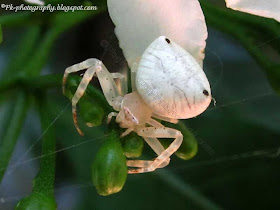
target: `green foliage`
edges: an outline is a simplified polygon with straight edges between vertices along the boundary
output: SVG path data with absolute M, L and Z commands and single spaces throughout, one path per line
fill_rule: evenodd
M 15 101 L 11 104 L 11 108 L 7 114 L 5 118 L 6 120 L 7 118 L 6 124 L 3 130 L 3 135 L 2 133 L 0 144 L 0 181 L 1 181 L 3 177 L 8 164 L 11 157 L 16 143 L 24 122 L 25 117 L 28 109 L 29 103 L 29 99 L 25 93 L 21 92 L 19 92 L 15 98 Z
M 0 25 L 0 44 L 1 44 L 3 40 L 2 27 L 0 23 Z
M 94 185 L 96 189 L 99 194 L 105 196 L 113 194 L 119 192 L 123 187 L 125 183 L 127 176 L 127 171 L 126 160 L 120 141 L 119 133 L 115 130 L 111 130 L 105 142 L 99 150 L 94 159 L 91 169 L 92 180 Z
M 56 210 L 57 208 L 56 203 L 54 197 L 50 196 L 47 196 L 43 194 L 35 192 L 24 198 L 17 204 L 15 209 L 18 210 Z
M 40 23 L 40 19 L 36 18 L 33 17 L 36 15 L 30 12 L 24 11 L 25 12 L 11 13 L 10 13 L 6 15 L 0 16 L 0 22 L 3 27 L 12 27 L 25 25 L 32 24 L 36 24 Z
M 38 44 L 38 42 L 40 39 L 41 31 L 42 33 L 40 26 L 36 25 L 28 27 L 23 33 L 23 35 L 19 38 L 17 46 L 17 51 L 10 57 L 9 61 L 10 61 L 4 70 L 5 74 L 4 74 L 3 78 L 12 80 L 15 79 L 15 75 L 23 75 L 23 69 L 21 65 L 25 63 L 32 56 L 34 49 Z
M 43 93 L 39 93 L 43 95 L 38 98 L 37 104 L 38 106 L 42 128 L 42 132 L 46 130 L 47 131 L 42 138 L 42 156 L 40 165 L 40 169 L 37 175 L 33 181 L 33 192 L 44 193 L 45 195 L 49 195 L 53 196 L 54 192 L 55 168 L 55 158 L 56 144 L 55 137 L 54 128 L 48 126 L 51 124 L 50 115 L 49 111 L 51 106 Z
M 25 210 L 41 209 L 48 210 L 56 209 L 56 205 L 54 197 L 54 191 L 55 169 L 55 154 L 56 144 L 54 132 L 54 128 L 49 126 L 51 122 L 49 118 L 49 113 L 50 107 L 43 93 L 43 97 L 39 97 L 38 104 L 42 128 L 43 131 L 48 130 L 44 135 L 42 141 L 42 156 L 40 164 L 40 169 L 33 181 L 33 192 L 27 197 L 20 200 L 18 204 L 16 209 Z
M 134 132 L 133 132 L 128 135 L 122 138 L 122 145 L 124 152 L 125 156 L 129 158 L 137 158 L 141 156 L 142 154 L 144 145 L 143 138 L 139 136 Z
M 280 95 L 280 65 L 275 65 L 277 66 L 272 66 L 269 71 L 266 72 L 268 79 L 273 89 Z

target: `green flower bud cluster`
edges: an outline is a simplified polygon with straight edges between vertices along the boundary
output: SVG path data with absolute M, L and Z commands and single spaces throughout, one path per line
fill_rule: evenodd
M 93 161 L 91 168 L 91 174 L 93 183 L 99 195 L 107 196 L 119 192 L 124 186 L 127 176 L 127 171 L 126 158 L 138 158 L 142 155 L 144 144 L 144 140 L 134 132 L 120 139 L 120 134 L 125 130 L 120 128 L 118 124 L 113 119 L 109 126 L 109 133 L 107 138 L 97 153 Z M 113 111 L 104 106 L 103 98 L 94 98 L 89 89 L 80 100 L 78 104 L 79 108 L 79 115 L 89 127 L 101 125 L 105 120 L 106 115 L 111 111 Z M 162 122 L 165 126 L 173 128 L 181 131 L 184 137 L 184 140 L 180 148 L 175 152 L 176 156 L 184 160 L 190 159 L 196 155 L 198 147 L 195 137 L 181 121 L 177 124 L 174 124 L 166 122 Z M 75 92 L 80 81 L 74 77 L 69 77 L 66 87 L 66 96 L 71 100 Z M 160 139 L 160 141 L 166 149 L 172 141 L 171 139 Z

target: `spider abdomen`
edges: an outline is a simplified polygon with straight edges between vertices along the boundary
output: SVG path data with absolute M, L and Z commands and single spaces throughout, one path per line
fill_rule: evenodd
M 208 80 L 203 70 L 191 55 L 178 45 L 168 38 L 161 36 L 154 41 L 147 49 L 144 53 L 139 63 L 136 78 L 136 84 L 137 90 L 143 99 L 153 111 L 156 114 L 166 117 L 180 119 L 185 119 L 197 116 L 205 110 L 209 105 L 211 101 L 211 92 Z

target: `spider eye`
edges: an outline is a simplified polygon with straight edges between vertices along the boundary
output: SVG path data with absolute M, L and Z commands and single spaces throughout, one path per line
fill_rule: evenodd
M 169 45 L 171 41 L 167 38 L 165 38 L 166 41 Z
M 206 96 L 209 96 L 209 92 L 207 90 L 203 90 L 203 94 Z

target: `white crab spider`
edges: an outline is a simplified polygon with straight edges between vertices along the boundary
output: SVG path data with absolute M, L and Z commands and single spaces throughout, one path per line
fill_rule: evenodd
M 116 118 L 116 122 L 123 128 L 128 128 L 122 135 L 123 137 L 133 131 L 143 138 L 155 152 L 158 156 L 155 160 L 151 161 L 141 160 L 127 160 L 127 166 L 136 168 L 134 169 L 129 169 L 127 173 L 138 173 L 151 172 L 158 168 L 164 167 L 169 164 L 170 157 L 180 146 L 183 140 L 181 132 L 172 128 L 165 127 L 153 118 L 175 123 L 180 119 L 185 119 L 197 116 L 203 112 L 209 105 L 211 101 L 211 96 L 210 85 L 204 72 L 200 66 L 192 56 L 182 48 L 169 39 L 164 36 L 160 36 L 150 44 L 143 54 L 138 66 L 137 72 L 132 70 L 132 83 L 133 93 L 127 93 L 127 86 L 123 75 L 119 73 L 110 73 L 99 59 L 92 58 L 78 64 L 68 67 L 65 71 L 63 79 L 63 91 L 69 73 L 87 69 L 72 99 L 72 108 L 74 123 L 79 133 L 83 135 L 77 124 L 76 104 L 84 93 L 93 76 L 97 76 L 100 82 L 102 90 L 108 103 L 118 112 L 113 112 L 108 115 L 108 123 L 114 115 Z M 167 149 L 163 147 L 157 138 L 176 138 Z M 121 90 L 118 90 L 114 78 L 119 78 L 121 82 Z

